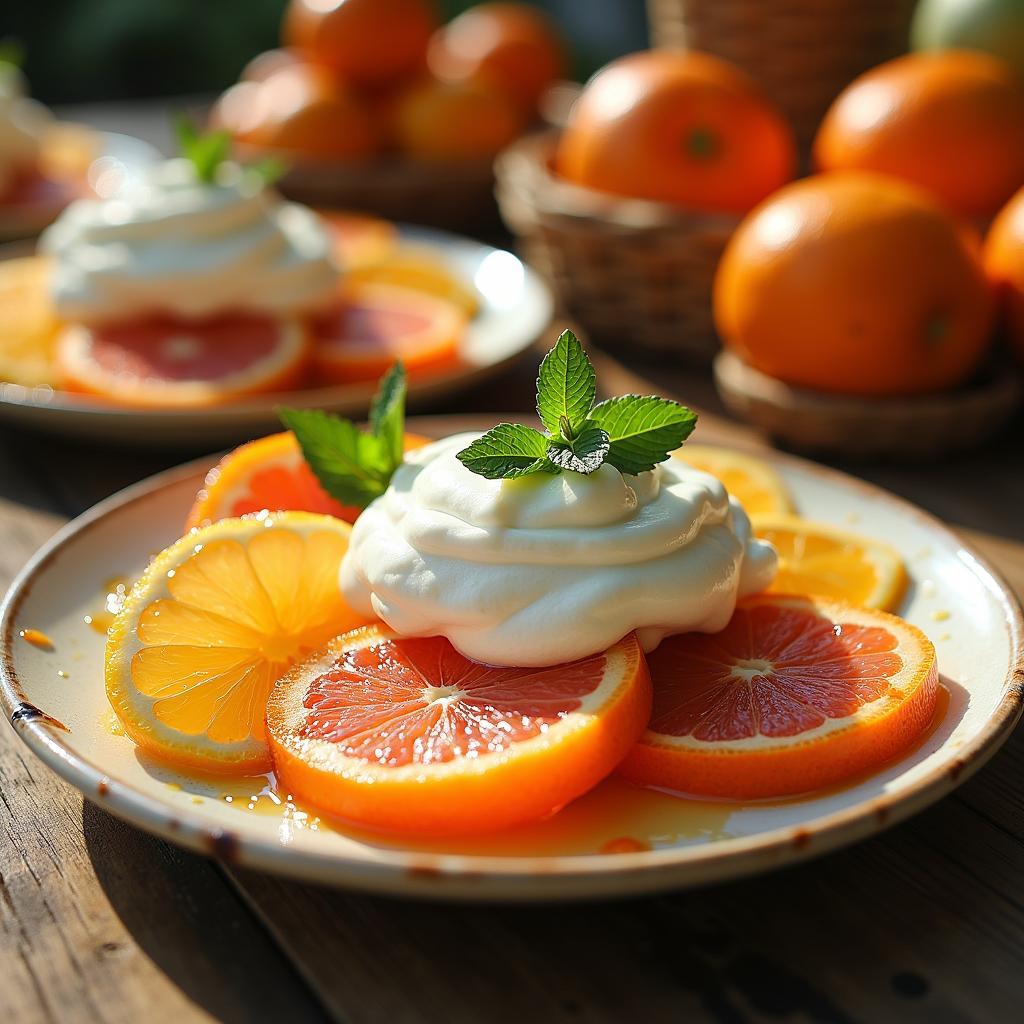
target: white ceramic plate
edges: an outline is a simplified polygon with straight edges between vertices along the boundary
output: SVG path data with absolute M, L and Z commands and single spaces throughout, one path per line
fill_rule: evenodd
M 211 449 L 279 429 L 277 406 L 325 409 L 356 418 L 366 415 L 376 385 L 371 382 L 260 396 L 247 401 L 201 410 L 163 410 L 124 409 L 67 393 L 0 383 L 0 418 L 53 433 L 138 446 L 204 444 Z M 552 294 L 539 276 L 511 253 L 466 238 L 431 229 L 403 226 L 400 233 L 405 240 L 433 246 L 462 278 L 473 283 L 479 295 L 480 309 L 459 346 L 460 365 L 409 383 L 409 407 L 465 389 L 502 370 L 523 355 L 549 325 L 553 312 Z
M 1 676 L 4 705 L 21 736 L 43 760 L 90 799 L 136 825 L 176 842 L 251 866 L 334 885 L 414 895 L 481 899 L 598 897 L 682 887 L 769 869 L 873 834 L 942 797 L 988 759 L 1013 727 L 1021 708 L 1020 671 L 1024 633 L 1019 606 L 1007 587 L 983 560 L 933 517 L 878 489 L 802 460 L 778 456 L 774 460 L 804 514 L 889 540 L 903 553 L 913 579 L 902 613 L 934 638 L 951 700 L 943 718 L 914 751 L 879 774 L 846 789 L 800 800 L 744 807 L 688 801 L 614 784 L 578 801 L 541 826 L 489 839 L 412 844 L 342 833 L 263 792 L 264 780 L 234 782 L 176 775 L 137 753 L 129 740 L 113 733 L 102 681 L 102 638 L 82 620 L 102 606 L 105 580 L 138 574 L 150 555 L 175 538 L 202 476 L 198 463 L 172 470 L 114 496 L 70 524 L 36 555 L 9 591 L 0 620 L 3 660 Z M 654 841 L 650 851 L 611 854 L 597 852 L 606 841 L 640 833 Z M 54 639 L 54 651 L 40 650 L 18 637 L 20 629 L 40 629 Z

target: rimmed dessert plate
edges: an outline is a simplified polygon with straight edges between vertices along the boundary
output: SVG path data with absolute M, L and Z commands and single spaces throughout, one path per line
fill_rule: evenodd
M 337 886 L 410 895 L 474 900 L 608 897 L 691 886 L 772 869 L 862 839 L 897 822 L 950 792 L 990 757 L 1010 732 L 1021 711 L 1021 674 L 1024 669 L 1024 624 L 1017 599 L 987 562 L 934 517 L 875 487 L 797 458 L 769 455 L 805 515 L 890 541 L 902 553 L 913 580 L 899 612 L 933 637 L 948 697 L 936 722 L 914 749 L 879 773 L 841 789 L 777 803 L 734 805 L 685 800 L 611 781 L 538 826 L 483 838 L 416 841 L 360 834 L 322 820 L 273 790 L 266 779 L 231 780 L 180 775 L 144 757 L 116 729 L 102 688 L 103 636 L 85 618 L 100 616 L 110 577 L 137 575 L 151 555 L 176 538 L 207 464 L 195 463 L 171 470 L 113 496 L 71 523 L 37 554 L 12 586 L 0 616 L 2 698 L 6 714 L 35 753 L 91 800 L 129 822 L 172 841 L 249 866 Z M 34 646 L 19 635 L 22 630 L 40 630 L 53 640 L 52 650 Z M 427 419 L 410 428 L 431 432 Z
M 279 428 L 276 407 L 320 408 L 355 417 L 364 417 L 377 384 L 367 382 L 259 396 L 249 400 L 204 409 L 156 410 L 117 407 L 109 403 L 46 388 L 28 388 L 0 381 L 0 419 L 57 434 L 138 446 L 219 445 L 258 436 Z M 512 253 L 443 231 L 402 225 L 402 239 L 429 246 L 478 292 L 480 308 L 459 345 L 459 362 L 450 368 L 409 380 L 409 403 L 412 407 L 468 387 L 500 372 L 526 353 L 551 322 L 554 307 L 550 290 L 538 275 Z

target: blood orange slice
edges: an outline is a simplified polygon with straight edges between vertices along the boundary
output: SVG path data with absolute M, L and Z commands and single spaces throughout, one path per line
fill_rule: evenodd
M 56 359 L 63 386 L 69 390 L 97 395 L 116 403 L 154 407 L 189 407 L 223 403 L 253 394 L 287 390 L 301 385 L 308 365 L 310 345 L 307 329 L 296 319 L 281 319 L 237 313 L 199 321 L 183 321 L 166 317 L 156 317 L 92 329 L 77 324 L 64 330 L 58 341 Z
M 353 523 L 361 509 L 342 505 L 327 494 L 303 457 L 299 444 L 291 431 L 285 431 L 244 444 L 230 452 L 208 473 L 186 521 L 185 531 L 224 519 L 262 511 L 295 510 L 327 514 Z M 429 443 L 428 439 L 406 433 L 404 446 L 409 450 Z
M 541 669 L 495 668 L 467 660 L 443 638 L 403 639 L 384 627 L 370 626 L 336 638 L 322 651 L 281 678 L 267 706 L 272 756 L 280 783 L 288 792 L 330 814 L 376 829 L 424 834 L 467 833 L 496 829 L 548 816 L 608 776 L 642 732 L 650 712 L 650 681 L 642 652 L 632 634 L 603 653 L 571 663 Z
M 741 602 L 727 628 L 718 634 L 685 634 L 666 639 L 648 658 L 654 687 L 654 710 L 649 728 L 625 761 L 620 772 L 633 781 L 701 795 L 741 799 L 769 798 L 806 792 L 839 783 L 875 769 L 907 749 L 934 718 L 938 688 L 935 648 L 919 629 L 887 613 L 814 598 L 763 595 Z
M 315 337 L 314 368 L 317 378 L 324 384 L 376 380 L 399 359 L 411 375 L 426 373 L 456 361 L 458 344 L 465 330 L 467 319 L 465 313 L 451 302 L 406 288 L 374 283 L 354 283 L 345 289 L 343 297 L 333 310 L 316 318 L 314 322 Z

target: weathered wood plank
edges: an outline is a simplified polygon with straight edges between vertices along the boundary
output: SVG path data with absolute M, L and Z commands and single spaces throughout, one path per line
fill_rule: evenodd
M 324 1020 L 321 1007 L 213 864 L 152 838 L 83 803 L 81 796 L 32 756 L 6 722 L 0 725 L 0 1019 L 27 1024 L 37 1021 L 133 1022 L 252 1021 L 267 1013 L 299 1021 Z M 22 472 L 8 437 L 0 445 L 0 591 L 28 557 L 65 519 L 33 475 Z

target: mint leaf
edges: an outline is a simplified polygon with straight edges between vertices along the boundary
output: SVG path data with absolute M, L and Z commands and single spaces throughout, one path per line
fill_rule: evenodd
M 385 375 L 371 403 L 369 432 L 362 431 L 350 420 L 319 410 L 278 409 L 282 423 L 294 433 L 306 461 L 327 493 L 344 504 L 364 508 L 385 491 L 395 471 L 402 462 L 404 453 L 404 418 L 407 375 L 401 363 L 396 363 Z
M 223 130 L 200 133 L 194 121 L 185 114 L 178 114 L 173 121 L 181 155 L 192 163 L 199 181 L 208 184 L 214 182 L 218 168 L 228 157 L 231 146 L 231 134 Z
M 541 363 L 537 383 L 537 412 L 544 425 L 551 434 L 570 441 L 583 425 L 596 396 L 596 373 L 581 344 L 573 332 L 565 330 Z M 563 421 L 568 424 L 568 432 Z
M 695 428 L 697 414 L 678 403 L 652 396 L 627 395 L 601 402 L 591 410 L 589 421 L 607 431 L 610 444 L 605 460 L 622 472 L 634 475 L 652 469 L 657 464 L 666 460 L 672 451 L 679 447 Z
M 609 448 L 609 438 L 604 429 L 587 423 L 571 442 L 555 439 L 550 442 L 547 449 L 547 459 L 561 469 L 568 470 L 586 475 L 592 473 L 605 461 Z
M 546 456 L 549 439 L 539 431 L 521 424 L 500 423 L 477 439 L 456 455 L 459 461 L 471 471 L 488 479 L 514 478 L 537 472 L 550 472 L 554 469 L 548 464 Z
M 406 382 L 406 374 L 403 364 L 399 361 L 390 368 L 381 381 L 371 404 L 369 415 L 369 422 L 372 433 L 381 440 L 390 462 L 395 466 L 401 463 L 404 450 L 404 433 Z

